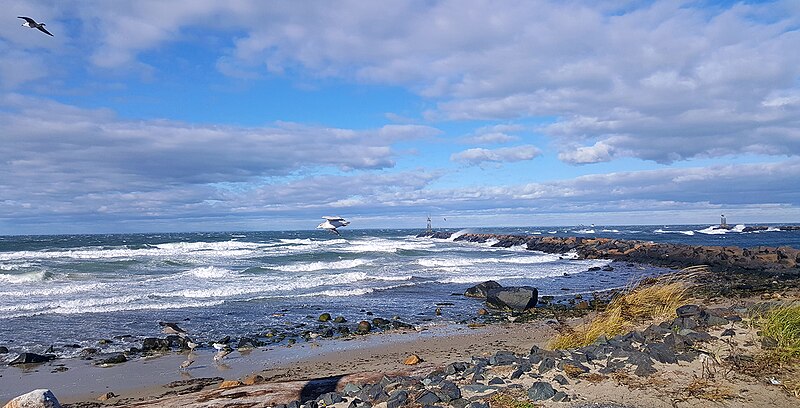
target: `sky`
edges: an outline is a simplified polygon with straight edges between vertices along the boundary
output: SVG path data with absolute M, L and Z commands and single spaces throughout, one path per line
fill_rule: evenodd
M 424 228 L 429 213 L 435 227 L 669 224 L 713 224 L 725 213 L 729 223 L 800 223 L 800 1 L 657 1 L 423 0 L 418 1 L 100 0 L 4 0 L 0 29 L 0 234 L 100 233 L 314 229 L 324 215 L 346 217 L 354 228 Z M 20 15 L 44 22 L 53 36 L 22 26 Z

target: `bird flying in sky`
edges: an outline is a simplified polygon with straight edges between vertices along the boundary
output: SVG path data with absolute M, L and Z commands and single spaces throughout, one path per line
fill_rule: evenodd
M 341 235 L 340 234 L 337 229 L 339 227 L 343 227 L 349 225 L 350 222 L 340 217 L 323 216 L 322 218 L 326 220 L 326 221 L 320 224 L 315 228 L 320 229 L 325 229 L 331 231 L 337 235 Z
M 45 23 L 38 23 L 33 19 L 29 17 L 19 16 L 18 18 L 25 20 L 25 22 L 21 25 L 23 26 L 37 29 L 48 35 L 53 36 L 46 28 L 45 30 Z

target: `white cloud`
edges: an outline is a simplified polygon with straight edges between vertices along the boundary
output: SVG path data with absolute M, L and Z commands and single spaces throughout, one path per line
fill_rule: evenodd
M 559 159 L 565 162 L 573 164 L 583 164 L 603 162 L 607 162 L 612 160 L 614 156 L 614 148 L 611 146 L 601 141 L 590 147 L 578 147 L 574 150 L 570 151 L 563 151 L 558 155 Z
M 514 162 L 533 159 L 541 154 L 541 150 L 534 146 L 530 145 L 523 145 L 521 146 L 494 149 L 474 148 L 465 150 L 451 155 L 451 160 L 471 165 L 478 165 L 484 162 Z
M 309 76 L 404 86 L 437 104 L 427 115 L 430 119 L 511 119 L 537 117 L 554 118 L 553 126 L 542 128 L 569 156 L 576 143 L 593 151 L 598 141 L 616 150 L 616 157 L 626 156 L 665 163 L 685 159 L 757 152 L 779 155 L 797 155 L 800 105 L 795 102 L 800 76 L 800 32 L 794 29 L 800 22 L 796 5 L 790 2 L 746 3 L 708 7 L 698 3 L 666 1 L 608 5 L 595 2 L 505 1 L 500 8 L 495 2 L 450 0 L 397 2 L 366 5 L 359 1 L 302 4 L 249 1 L 142 1 L 134 2 L 64 2 L 47 9 L 44 17 L 75 16 L 85 31 L 74 36 L 89 39 L 85 51 L 96 67 L 150 69 L 138 59 L 140 54 L 178 43 L 199 44 L 187 34 L 197 29 L 219 39 L 217 69 L 230 76 L 250 79 L 299 71 Z M 5 80 L 12 87 L 42 76 L 18 69 Z M 504 140 L 499 130 L 492 141 L 490 135 L 476 136 L 479 143 Z M 9 58 L 2 58 L 0 68 L 9 71 Z M 595 118 L 593 123 L 582 122 L 582 118 Z

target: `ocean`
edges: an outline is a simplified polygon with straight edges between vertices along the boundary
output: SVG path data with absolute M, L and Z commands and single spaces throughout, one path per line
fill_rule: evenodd
M 613 270 L 594 270 L 612 263 L 606 260 L 579 260 L 569 256 L 528 251 L 523 247 L 493 248 L 490 243 L 479 244 L 415 237 L 423 230 L 362 230 L 343 228 L 339 237 L 325 231 L 239 232 L 28 236 L 0 236 L 0 345 L 12 350 L 0 358 L 8 360 L 25 351 L 43 353 L 53 345 L 62 357 L 76 356 L 83 347 L 97 347 L 101 340 L 112 340 L 101 347 L 105 351 L 121 351 L 140 346 L 145 337 L 163 337 L 158 321 L 177 322 L 197 340 L 207 343 L 225 336 L 263 338 L 269 333 L 299 333 L 315 325 L 321 312 L 344 317 L 351 325 L 377 317 L 400 320 L 418 326 L 456 324 L 474 320 L 482 302 L 461 296 L 467 287 L 492 279 L 504 285 L 530 285 L 538 288 L 541 295 L 563 299 L 626 286 L 642 278 L 668 272 L 662 268 L 613 262 Z M 676 226 L 598 226 L 506 228 L 473 228 L 462 232 L 598 237 L 705 245 L 765 246 L 800 246 L 800 231 L 780 231 L 776 229 L 750 233 L 742 232 L 742 225 L 730 230 L 715 230 L 705 225 Z

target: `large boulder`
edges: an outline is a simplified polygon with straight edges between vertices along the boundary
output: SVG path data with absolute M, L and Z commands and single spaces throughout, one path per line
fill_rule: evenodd
M 504 311 L 517 312 L 522 312 L 534 308 L 538 300 L 538 289 L 528 286 L 522 286 L 520 287 L 506 287 L 496 288 L 489 291 L 486 300 L 487 307 Z
M 493 289 L 502 288 L 502 285 L 495 281 L 487 281 L 474 286 L 469 288 L 465 291 L 464 296 L 469 297 L 482 299 L 486 299 L 489 291 Z
M 37 389 L 35 390 L 17 397 L 8 402 L 3 408 L 61 408 L 61 405 L 53 393 L 47 389 Z
M 21 353 L 15 359 L 8 363 L 8 365 L 33 364 L 44 363 L 55 359 L 55 355 L 50 354 L 44 355 L 37 354 L 33 353 Z

